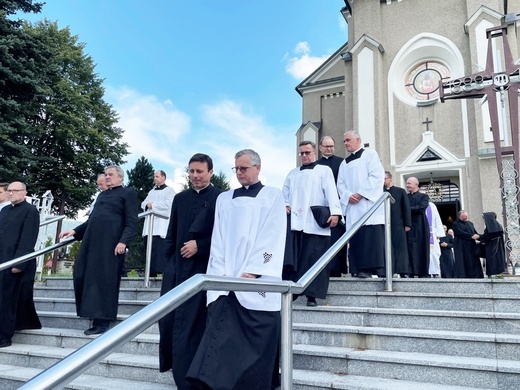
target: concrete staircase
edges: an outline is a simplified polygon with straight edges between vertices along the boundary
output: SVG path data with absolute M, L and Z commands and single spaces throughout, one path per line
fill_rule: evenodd
M 332 278 L 328 298 L 314 308 L 307 308 L 303 297 L 294 302 L 294 389 L 330 389 L 439 390 L 456 389 L 520 389 L 520 279 L 488 280 L 396 279 L 393 293 L 382 292 L 384 281 L 375 279 Z M 76 317 L 71 278 L 51 278 L 35 288 L 35 299 L 43 329 L 16 333 L 11 347 L 0 349 L 0 389 L 16 389 L 24 382 L 95 337 L 83 335 L 83 330 L 89 327 L 89 321 Z M 154 325 L 71 383 L 67 389 L 175 389 L 171 373 L 158 373 L 158 327 Z M 160 281 L 152 281 L 152 288 L 142 288 L 143 279 L 127 278 L 122 281 L 118 321 L 123 320 L 159 296 Z

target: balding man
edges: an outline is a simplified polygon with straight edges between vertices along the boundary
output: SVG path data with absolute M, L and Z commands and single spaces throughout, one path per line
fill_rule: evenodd
M 409 177 L 406 182 L 412 218 L 412 223 L 411 230 L 407 232 L 408 246 L 408 252 L 411 270 L 410 275 L 420 277 L 429 277 L 430 248 L 430 231 L 426 213 L 429 203 L 429 199 L 428 195 L 424 194 L 419 191 L 419 180 L 415 177 Z
M 74 265 L 73 277 L 77 316 L 93 319 L 92 326 L 83 333 L 87 335 L 94 335 L 104 333 L 109 327 L 111 321 L 115 321 L 117 315 L 120 278 L 125 256 L 126 249 L 135 236 L 137 224 L 137 212 L 138 208 L 137 195 L 134 190 L 122 186 L 124 178 L 124 171 L 118 166 L 110 166 L 105 169 L 106 184 L 108 189 L 99 194 L 92 213 L 87 221 L 74 229 L 61 233 L 60 238 L 73 236 L 78 240 L 83 240 Z
M 35 310 L 33 298 L 33 287 L 36 268 L 36 260 L 32 259 L 26 262 L 0 272 L 0 348 L 12 345 L 11 339 L 16 329 L 40 329 L 41 325 Z M 0 264 L 13 259 L 33 252 L 37 240 L 39 229 L 39 214 L 37 209 L 24 200 L 27 193 L 25 184 L 19 181 L 8 184 L 7 194 L 10 204 L 2 209 L 0 215 Z
M 154 188 L 150 191 L 145 199 L 141 204 L 141 208 L 145 211 L 151 210 L 164 215 L 170 216 L 172 204 L 175 194 L 173 189 L 165 184 L 166 178 L 166 172 L 159 170 L 154 173 Z M 152 249 L 150 269 L 150 276 L 156 276 L 163 273 L 166 262 L 166 257 L 164 253 L 165 249 L 164 241 L 168 230 L 169 219 L 154 217 L 153 223 L 152 244 Z M 150 234 L 148 230 L 148 221 L 151 216 L 146 216 L 142 234 L 145 239 L 145 245 L 148 245 L 148 241 Z
M 377 152 L 372 149 L 363 149 L 360 134 L 356 131 L 347 131 L 344 135 L 344 143 L 346 150 L 351 154 L 341 164 L 338 177 L 338 190 L 343 213 L 345 217 L 347 230 L 363 216 L 383 194 L 384 176 L 384 170 Z M 380 207 L 375 212 L 350 240 L 348 255 L 351 275 L 363 278 L 370 278 L 374 275 L 383 277 L 385 273 L 384 220 L 384 208 Z

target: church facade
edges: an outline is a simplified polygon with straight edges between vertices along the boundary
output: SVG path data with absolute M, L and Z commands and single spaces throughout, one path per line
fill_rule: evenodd
M 376 149 L 386 170 L 393 174 L 395 185 L 404 187 L 407 177 L 415 176 L 437 206 L 444 224 L 450 227 L 460 209 L 466 209 L 479 232 L 484 230 L 481 212 L 494 211 L 500 217 L 502 213 L 501 190 L 494 149 L 488 103 L 483 99 L 446 100 L 443 104 L 439 98 L 439 82 L 462 77 L 485 69 L 488 44 L 485 30 L 507 24 L 507 35 L 513 58 L 518 60 L 519 44 L 517 27 L 519 23 L 520 1 L 486 0 L 346 0 L 341 12 L 348 24 L 348 41 L 295 88 L 302 97 L 302 124 L 297 132 L 297 141 L 310 140 L 317 143 L 322 136 L 330 135 L 336 140 L 336 153 L 344 158 L 343 134 L 347 129 L 360 131 L 364 147 Z M 498 108 L 501 143 L 511 143 L 506 109 Z M 498 69 L 501 65 L 502 45 L 494 42 L 494 62 Z M 497 99 L 501 107 L 508 107 L 502 100 Z

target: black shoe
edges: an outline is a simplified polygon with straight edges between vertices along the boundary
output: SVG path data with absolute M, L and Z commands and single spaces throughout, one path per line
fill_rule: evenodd
M 8 347 L 12 345 L 12 343 L 11 339 L 3 339 L 1 340 L 0 341 L 0 348 Z
M 102 328 L 100 327 L 94 326 L 84 331 L 84 334 L 87 335 L 95 335 L 104 333 L 107 329 Z
M 372 278 L 372 275 L 366 272 L 360 272 L 357 277 L 360 278 Z
M 306 305 L 310 307 L 316 307 L 317 305 L 316 299 L 312 297 L 308 297 L 310 298 L 307 298 L 307 303 Z

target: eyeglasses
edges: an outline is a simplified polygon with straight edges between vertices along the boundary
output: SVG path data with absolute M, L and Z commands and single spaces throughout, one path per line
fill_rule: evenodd
M 334 148 L 334 145 L 322 145 L 323 148 Z
M 12 193 L 16 193 L 22 191 L 26 191 L 23 189 L 9 189 L 5 192 Z
M 253 167 L 258 165 L 251 165 L 253 166 L 243 167 L 232 167 L 231 170 L 235 173 L 237 173 L 239 171 L 242 173 L 246 173 L 248 169 L 252 168 Z
M 310 155 L 315 152 L 312 151 L 304 151 L 299 153 L 300 156 Z

